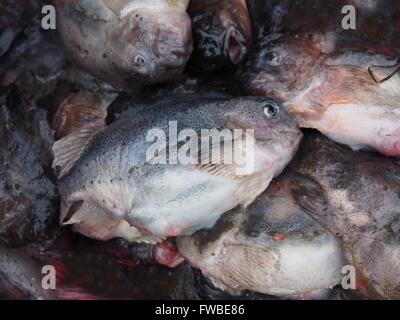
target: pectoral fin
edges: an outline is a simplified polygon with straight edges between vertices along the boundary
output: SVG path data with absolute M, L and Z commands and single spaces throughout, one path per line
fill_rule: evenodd
M 296 203 L 310 216 L 329 231 L 336 234 L 338 225 L 336 216 L 329 204 L 325 194 L 324 190 L 321 185 L 314 181 L 310 179 L 304 179 L 302 180 L 298 179 L 293 181 L 290 186 L 291 193 Z
M 260 292 L 265 292 L 268 283 L 269 275 L 277 271 L 280 267 L 280 257 L 278 252 L 274 249 L 254 246 L 240 245 L 228 245 L 226 249 L 229 254 L 219 262 L 219 268 L 224 271 L 222 274 L 220 279 L 215 279 L 214 283 L 218 286 L 222 285 L 223 289 L 227 290 L 234 293 L 238 293 L 244 290 L 254 290 Z
M 107 114 L 107 108 L 112 100 L 112 97 L 101 98 L 89 92 L 80 92 L 71 95 L 65 99 L 58 109 L 52 121 L 52 126 L 55 131 L 56 129 L 56 138 L 60 139 L 72 133 L 77 132 L 82 129 L 95 127 L 96 128 L 104 127 Z
M 100 129 L 96 127 L 92 127 L 94 128 L 83 129 L 75 133 L 73 133 L 54 143 L 53 148 L 54 158 L 52 166 L 58 173 L 58 177 L 59 179 L 63 177 L 68 174 L 68 173 L 83 153 L 86 147 L 93 137 Z

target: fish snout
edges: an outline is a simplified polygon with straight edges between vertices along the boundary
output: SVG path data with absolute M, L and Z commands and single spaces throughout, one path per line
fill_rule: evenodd
M 162 64 L 167 67 L 176 67 L 183 68 L 190 57 L 193 50 L 193 42 L 191 28 L 191 22 L 189 17 L 186 13 L 184 14 L 164 17 L 159 29 L 158 35 L 156 38 L 155 54 L 159 56 L 159 58 L 163 60 Z

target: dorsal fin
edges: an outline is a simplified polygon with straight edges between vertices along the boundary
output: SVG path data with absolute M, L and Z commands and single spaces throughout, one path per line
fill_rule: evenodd
M 59 179 L 67 175 L 70 170 L 83 153 L 84 149 L 91 140 L 94 135 L 99 131 L 99 128 L 95 127 L 91 128 L 83 129 L 77 132 L 71 134 L 54 143 L 52 150 L 54 154 L 54 159 L 52 165 L 53 169 L 57 170 Z

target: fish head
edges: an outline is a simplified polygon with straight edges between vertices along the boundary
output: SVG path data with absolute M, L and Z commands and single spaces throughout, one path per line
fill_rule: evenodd
M 138 9 L 132 11 L 127 15 L 122 18 L 115 28 L 111 29 L 108 35 L 113 48 L 110 52 L 110 59 L 116 72 L 122 74 L 128 82 L 136 79 L 145 85 L 163 82 L 177 77 L 183 70 L 192 52 L 192 43 L 191 22 L 189 17 L 186 12 L 150 11 L 143 9 Z
M 230 65 L 236 65 L 240 63 L 247 53 L 252 41 L 252 28 L 249 13 L 245 1 L 240 0 L 230 1 L 214 1 L 196 2 L 194 1 L 189 10 L 193 19 L 193 29 L 195 48 L 195 54 L 196 63 L 199 61 L 202 67 L 204 66 L 207 70 L 211 70 Z
M 250 55 L 244 67 L 244 71 L 241 75 L 241 81 L 246 91 L 250 94 L 266 96 L 272 97 L 282 102 L 295 96 L 301 90 L 307 87 L 311 82 L 318 67 L 318 64 L 327 49 L 328 44 L 323 44 L 323 41 L 330 41 L 319 35 L 305 35 L 303 36 L 280 36 L 275 39 L 266 38 L 260 44 Z
M 234 98 L 228 102 L 229 108 L 224 115 L 225 126 L 233 130 L 238 129 L 243 129 L 247 139 L 249 133 L 254 139 L 255 160 L 259 159 L 257 155 L 262 154 L 262 158 L 278 160 L 279 163 L 284 166 L 294 155 L 302 138 L 302 133 L 298 126 L 297 122 L 287 113 L 281 105 L 271 98 L 261 97 Z

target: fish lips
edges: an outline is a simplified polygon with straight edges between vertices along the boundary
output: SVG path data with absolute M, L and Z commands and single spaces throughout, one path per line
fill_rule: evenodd
M 224 52 L 225 56 L 229 57 L 232 64 L 236 65 L 240 63 L 247 54 L 247 46 L 245 37 L 243 35 L 236 27 L 232 25 L 228 29 L 225 34 L 224 47 Z

